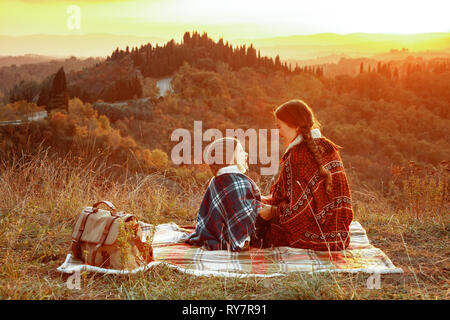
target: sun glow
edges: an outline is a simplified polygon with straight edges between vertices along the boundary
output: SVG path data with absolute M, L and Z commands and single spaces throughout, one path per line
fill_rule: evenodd
M 417 0 L 401 1 L 380 0 L 376 1 L 345 0 L 339 1 L 319 1 L 279 0 L 275 1 L 253 0 L 235 0 L 221 1 L 199 0 L 86 0 L 76 1 L 81 10 L 82 28 L 77 32 L 84 33 L 106 32 L 120 34 L 149 35 L 168 37 L 179 37 L 182 30 L 191 30 L 196 28 L 209 34 L 214 37 L 222 36 L 230 38 L 243 37 L 251 38 L 331 32 L 336 33 L 398 33 L 407 34 L 431 32 L 450 32 L 450 25 L 447 15 L 450 10 L 450 2 L 443 0 L 430 0 L 425 3 Z M 0 34 L 23 34 L 42 33 L 67 34 L 75 32 L 65 28 L 66 8 L 75 2 L 68 0 L 6 0 L 1 3 L 0 20 Z

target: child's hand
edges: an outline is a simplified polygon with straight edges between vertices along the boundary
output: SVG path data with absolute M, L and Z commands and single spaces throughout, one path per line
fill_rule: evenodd
M 274 207 L 272 210 L 272 206 L 268 205 L 264 205 L 260 210 L 259 213 L 259 217 L 260 215 L 262 219 L 267 221 L 272 219 L 273 217 L 273 209 L 275 209 Z

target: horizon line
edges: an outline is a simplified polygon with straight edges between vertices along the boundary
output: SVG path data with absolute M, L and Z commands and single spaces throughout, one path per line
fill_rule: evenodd
M 449 34 L 450 36 L 450 31 L 434 31 L 430 32 L 403 33 L 391 32 L 351 32 L 347 33 L 331 32 L 303 33 L 294 34 L 286 35 L 278 35 L 274 36 L 272 35 L 265 37 L 248 37 L 232 38 L 232 40 L 237 40 L 246 39 L 253 40 L 262 39 L 285 38 L 299 36 L 327 35 L 336 35 L 341 36 L 362 34 L 373 35 L 387 35 L 410 36 L 418 35 L 439 34 Z M 166 37 L 154 35 L 124 34 L 119 33 L 101 32 L 92 32 L 88 33 L 65 34 L 59 33 L 40 33 L 18 34 L 0 34 L 0 36 L 16 37 L 37 36 L 75 36 L 98 35 L 124 36 L 125 37 L 136 37 L 140 38 L 151 37 L 163 39 L 172 39 L 175 37 Z M 216 37 L 211 35 L 205 31 L 191 30 L 189 31 L 185 31 L 181 36 L 186 32 L 192 33 L 193 32 L 197 32 L 201 34 L 206 33 L 210 37 Z M 226 39 L 222 36 L 221 38 Z

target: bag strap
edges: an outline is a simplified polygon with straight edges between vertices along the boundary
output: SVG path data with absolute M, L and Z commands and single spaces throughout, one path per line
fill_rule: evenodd
M 91 256 L 91 260 L 90 264 L 93 265 L 95 265 L 95 259 L 97 252 L 100 247 L 104 245 L 104 241 L 105 242 L 110 230 L 112 225 L 115 220 L 119 218 L 119 216 L 112 216 L 108 221 L 105 227 L 100 240 L 99 242 L 94 249 Z
M 100 204 L 104 204 L 111 210 L 111 214 L 114 215 L 117 210 L 115 206 L 109 201 L 106 200 L 102 200 L 94 204 L 92 208 L 93 208 L 93 213 L 94 213 L 98 212 L 98 207 Z
M 79 242 L 85 229 L 86 224 L 89 216 L 95 212 L 89 212 L 83 216 L 82 220 L 79 227 L 77 235 L 72 239 L 72 243 L 71 248 L 72 246 L 72 252 L 75 258 L 82 258 L 81 248 L 80 246 L 80 242 Z
M 102 200 L 94 204 L 92 208 L 92 212 L 90 212 L 84 216 L 81 222 L 78 232 L 77 236 L 73 239 L 73 242 L 78 243 L 80 240 L 85 229 L 86 224 L 87 220 L 90 215 L 98 212 L 98 207 L 100 204 L 104 204 L 108 206 L 112 211 L 112 215 L 114 215 L 113 212 L 115 213 L 117 209 L 116 208 L 111 202 L 106 200 Z
M 78 232 L 76 236 L 73 240 L 75 242 L 79 242 L 83 233 L 84 232 L 88 217 L 95 212 L 90 212 L 85 215 L 84 215 L 78 230 Z

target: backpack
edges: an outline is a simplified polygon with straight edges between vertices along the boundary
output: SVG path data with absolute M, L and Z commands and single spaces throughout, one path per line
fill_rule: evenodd
M 129 214 L 124 212 L 118 212 L 115 206 L 110 202 L 105 200 L 96 203 L 91 207 L 85 207 L 77 218 L 72 234 L 72 243 L 71 247 L 73 257 L 91 265 L 105 268 L 122 269 L 134 269 L 153 261 L 153 251 L 151 245 L 142 241 L 142 229 L 137 218 L 133 214 Z M 105 204 L 110 210 L 104 210 L 97 208 L 101 204 Z

